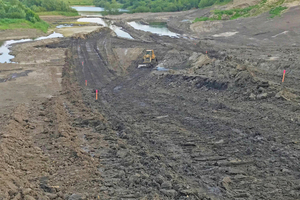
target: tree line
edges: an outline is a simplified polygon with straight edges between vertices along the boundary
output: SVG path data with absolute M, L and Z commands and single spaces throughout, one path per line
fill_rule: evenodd
M 115 13 L 113 12 L 118 12 L 118 9 L 121 8 L 129 10 L 131 12 L 170 12 L 187 10 L 195 8 L 203 8 L 214 5 L 215 4 L 227 3 L 233 0 L 94 0 L 94 5 L 99 7 L 103 7 L 110 12 Z
M 13 19 L 25 19 L 33 23 L 41 21 L 39 17 L 35 12 L 54 11 L 74 12 L 78 12 L 77 11 L 73 9 L 65 2 L 61 0 L 0 0 L 0 19 L 6 18 Z
M 74 9 L 72 9 L 68 3 L 62 0 L 20 0 L 20 1 L 31 9 L 36 12 L 54 11 L 73 12 L 78 12 Z

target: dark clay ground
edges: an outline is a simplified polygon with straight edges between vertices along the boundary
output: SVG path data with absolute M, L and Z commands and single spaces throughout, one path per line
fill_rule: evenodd
M 148 42 L 130 41 L 112 37 L 108 31 L 102 31 L 83 39 L 70 41 L 73 62 L 76 67 L 75 76 L 83 89 L 83 100 L 88 107 L 103 114 L 106 123 L 79 121 L 80 127 L 91 127 L 104 138 L 108 144 L 105 148 L 93 145 L 94 139 L 88 140 L 89 146 L 87 150 L 92 156 L 99 155 L 97 158 L 101 164 L 100 170 L 103 183 L 99 189 L 100 194 L 105 194 L 114 199 L 269 199 L 297 199 L 299 195 L 298 166 L 299 158 L 298 129 L 300 124 L 296 91 L 292 89 L 294 85 L 288 80 L 285 85 L 280 85 L 281 76 L 272 71 L 266 73 L 252 63 L 259 61 L 255 56 L 249 61 L 247 54 L 256 53 L 259 49 L 247 49 L 231 47 L 221 52 L 222 45 L 214 47 L 204 41 L 195 43 L 195 40 L 172 39 L 167 37 L 149 36 Z M 142 55 L 126 70 L 122 69 L 122 61 L 110 58 L 116 58 L 113 48 L 141 48 L 154 49 L 159 60 L 172 63 L 169 68 L 177 69 L 181 66 L 185 69 L 191 68 L 189 57 L 195 52 L 199 54 L 209 48 L 209 63 L 193 68 L 193 74 L 186 71 L 155 72 L 151 69 L 136 69 Z M 95 100 L 95 89 L 99 90 L 99 100 Z M 272 61 L 262 61 L 267 66 L 272 66 Z M 294 83 L 298 78 L 290 76 Z M 83 86 L 86 79 L 89 87 Z M 269 54 L 263 49 L 262 54 Z M 245 52 L 242 57 L 238 52 Z M 271 52 L 279 51 L 271 48 Z M 274 64 L 282 65 L 281 61 Z

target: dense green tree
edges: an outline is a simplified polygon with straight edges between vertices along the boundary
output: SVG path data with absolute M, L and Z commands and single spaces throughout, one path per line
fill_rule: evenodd
M 0 0 L 0 18 L 10 18 L 21 19 L 25 19 L 33 23 L 41 21 L 39 17 L 35 12 L 44 11 L 60 11 L 77 12 L 77 11 L 73 9 L 67 4 L 64 1 L 60 0 Z
M 14 5 L 10 7 L 6 15 L 7 18 L 15 18 L 24 19 L 26 17 L 26 13 L 25 12 L 21 7 L 17 5 Z
M 165 12 L 176 11 L 187 10 L 195 8 L 202 8 L 216 4 L 225 2 L 229 2 L 233 0 L 117 0 L 121 5 L 122 3 L 122 8 L 130 10 L 132 12 Z M 107 3 L 110 4 L 112 3 L 112 0 L 94 0 L 94 3 L 96 6 L 103 7 L 107 6 Z

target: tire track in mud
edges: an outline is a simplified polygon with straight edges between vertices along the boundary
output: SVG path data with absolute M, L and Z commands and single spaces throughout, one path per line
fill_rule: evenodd
M 261 106 L 235 98 L 233 92 L 237 95 L 243 93 L 233 88 L 221 90 L 215 88 L 200 82 L 201 87 L 197 87 L 197 83 L 180 76 L 173 77 L 162 75 L 153 75 L 150 69 L 141 70 L 132 65 L 129 69 L 129 74 L 125 76 L 116 76 L 110 79 L 105 79 L 105 74 L 110 73 L 109 66 L 103 62 L 103 58 L 113 51 L 108 49 L 102 51 L 94 46 L 94 50 L 99 56 L 90 57 L 90 73 L 105 73 L 98 76 L 99 82 L 96 86 L 102 88 L 100 100 L 95 102 L 87 88 L 83 90 L 85 100 L 93 108 L 103 113 L 114 131 L 114 135 L 107 135 L 106 139 L 110 147 L 96 150 L 101 152 L 102 174 L 106 182 L 102 189 L 117 198 L 139 198 L 146 197 L 150 199 L 157 197 L 172 199 L 201 199 L 267 199 L 274 194 L 280 198 L 293 199 L 297 193 L 289 185 L 296 182 L 295 168 L 298 161 L 292 155 L 297 155 L 297 150 L 286 146 L 271 134 L 273 129 L 281 130 L 279 125 L 272 126 L 272 120 L 261 120 L 269 115 L 266 105 Z M 104 48 L 114 48 L 105 42 L 113 43 L 116 48 L 121 39 L 109 38 L 91 38 L 85 41 L 87 46 L 94 44 L 105 44 Z M 286 118 L 284 122 L 292 126 L 287 130 L 294 131 L 297 126 L 288 122 Z M 94 127 L 97 132 L 105 135 L 105 129 L 98 127 Z M 289 140 L 294 140 L 292 135 L 285 138 Z M 126 46 L 124 41 L 120 46 Z M 262 109 L 260 114 L 256 109 Z M 282 155 L 287 156 L 283 161 Z M 284 177 L 288 175 L 289 180 Z

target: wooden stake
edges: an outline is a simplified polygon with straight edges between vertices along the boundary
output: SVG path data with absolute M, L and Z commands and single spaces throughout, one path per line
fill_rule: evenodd
M 85 80 L 85 84 L 87 87 L 87 80 Z
M 284 70 L 283 74 L 282 83 L 283 83 L 285 78 L 285 74 L 286 70 Z
M 98 90 L 96 90 L 96 100 L 98 100 Z

